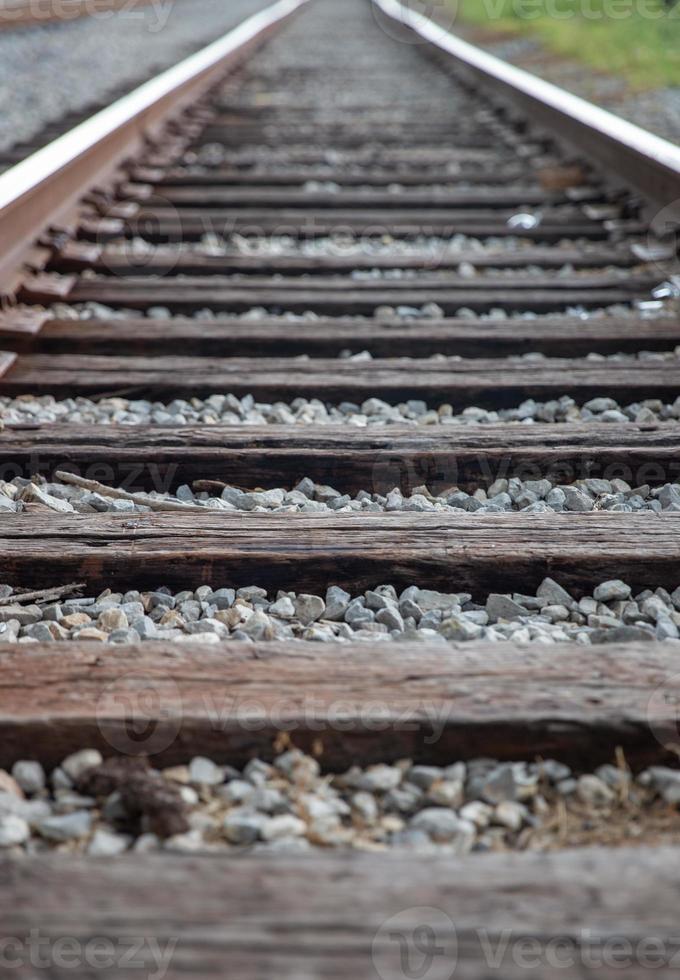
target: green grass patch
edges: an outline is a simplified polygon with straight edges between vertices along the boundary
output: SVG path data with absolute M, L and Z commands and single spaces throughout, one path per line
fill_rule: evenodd
M 446 0 L 457 9 L 462 21 L 505 33 L 533 36 L 541 40 L 547 48 L 561 55 L 579 60 L 593 68 L 622 76 L 635 88 L 640 90 L 680 84 L 680 0 L 666 3 L 662 0 Z

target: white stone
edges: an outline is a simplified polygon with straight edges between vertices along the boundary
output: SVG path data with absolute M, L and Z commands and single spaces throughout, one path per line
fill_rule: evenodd
M 210 759 L 203 757 L 194 757 L 189 764 L 189 778 L 191 783 L 198 785 L 217 785 L 224 781 L 224 772 L 223 768 L 217 765 Z
M 87 853 L 91 856 L 115 856 L 122 853 L 128 849 L 131 842 L 132 838 L 126 835 L 116 833 L 110 830 L 103 828 L 98 828 L 95 832 L 87 848 Z
M 30 831 L 29 824 L 23 818 L 13 814 L 0 815 L 0 848 L 15 846 L 24 843 L 30 836 Z
M 95 749 L 84 749 L 67 757 L 61 764 L 61 768 L 72 781 L 77 780 L 86 770 L 102 764 L 103 760 L 101 753 Z
M 42 766 L 39 762 L 31 760 L 18 760 L 12 768 L 12 775 L 24 792 L 29 795 L 37 793 L 44 789 L 46 782 L 45 772 Z
M 267 819 L 262 828 L 261 835 L 264 840 L 269 841 L 286 837 L 299 837 L 304 836 L 307 828 L 305 822 L 299 818 L 291 814 L 281 814 Z

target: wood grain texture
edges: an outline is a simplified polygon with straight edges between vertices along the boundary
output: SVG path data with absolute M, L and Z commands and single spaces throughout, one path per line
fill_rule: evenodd
M 276 976 L 280 980 L 402 979 L 423 959 L 414 946 L 414 930 L 430 928 L 437 949 L 430 975 L 468 980 L 525 980 L 529 974 L 548 980 L 617 980 L 622 974 L 668 980 L 676 976 L 677 935 L 678 853 L 677 847 L 609 849 L 596 848 L 541 854 L 479 855 L 451 858 L 393 853 L 388 855 L 335 853 L 221 856 L 131 855 L 96 862 L 72 856 L 51 855 L 0 862 L 0 910 L 6 934 L 27 940 L 37 921 L 41 936 L 53 942 L 66 935 L 85 945 L 94 936 L 113 940 L 117 966 L 110 970 L 50 968 L 54 979 L 158 975 L 160 963 L 168 980 L 215 980 L 227 976 L 250 980 Z M 123 968 L 120 959 L 131 947 L 130 938 L 135 939 L 137 968 Z M 412 958 L 404 962 L 401 945 L 406 943 Z M 20 980 L 36 975 L 26 970 Z
M 162 304 L 174 312 L 189 313 L 204 309 L 229 313 L 246 313 L 256 305 L 270 310 L 297 313 L 314 312 L 327 315 L 348 316 L 372 316 L 378 307 L 403 305 L 418 308 L 434 302 L 450 317 L 463 308 L 482 313 L 501 308 L 511 312 L 559 313 L 577 305 L 593 309 L 645 299 L 655 284 L 654 278 L 627 280 L 584 276 L 562 281 L 546 276 L 511 282 L 504 278 L 471 280 L 432 276 L 433 281 L 402 280 L 397 287 L 389 283 L 359 282 L 340 277 L 278 280 L 271 278 L 192 277 L 83 279 L 75 284 L 68 297 L 71 303 L 93 302 L 142 310 Z M 24 301 L 41 303 L 46 299 L 39 286 L 23 288 L 21 296 Z
M 4 557 L 3 580 L 29 589 L 82 579 L 93 590 L 110 586 L 126 589 L 165 586 L 196 588 L 199 584 L 246 585 L 320 592 L 329 584 L 342 584 L 357 592 L 384 582 L 469 591 L 479 598 L 493 591 L 531 591 L 549 574 L 580 596 L 602 580 L 621 577 L 636 588 L 676 587 L 680 557 L 680 514 L 619 514 L 599 511 L 586 514 L 500 514 L 496 515 L 405 513 L 327 514 L 211 512 L 204 514 L 62 515 L 51 512 L 4 516 L 0 525 L 0 552 Z
M 14 307 L 5 311 L 0 312 L 0 340 L 11 339 L 16 337 L 20 339 L 32 339 L 39 333 L 45 323 L 49 318 L 49 314 L 45 311 L 40 311 L 18 307 Z
M 455 319 L 402 321 L 392 319 L 322 318 L 311 323 L 283 321 L 270 316 L 258 319 L 210 321 L 178 317 L 163 320 L 132 316 L 120 320 L 47 320 L 37 335 L 15 337 L 4 334 L 0 321 L 0 338 L 5 344 L 23 352 L 62 354 L 163 354 L 169 349 L 181 349 L 188 356 L 291 356 L 336 357 L 344 350 L 368 350 L 376 357 L 423 357 L 438 354 L 466 357 L 496 358 L 540 351 L 548 356 L 579 357 L 595 351 L 604 354 L 645 350 L 672 350 L 680 341 L 680 323 L 677 319 L 611 318 L 585 321 L 570 317 L 538 318 L 524 322 L 520 333 L 511 320 L 460 321 Z
M 0 644 L 0 766 L 9 767 L 27 751 L 50 767 L 83 746 L 97 746 L 104 754 L 145 752 L 159 764 L 175 764 L 199 753 L 238 766 L 256 755 L 271 759 L 277 734 L 287 730 L 296 745 L 312 752 L 322 746 L 321 764 L 332 770 L 407 757 L 434 764 L 482 756 L 506 759 L 553 757 L 588 767 L 612 760 L 617 746 L 622 746 L 631 765 L 641 766 L 668 758 L 667 746 L 677 735 L 674 707 L 680 692 L 676 647 L 659 643 L 604 645 L 587 648 L 572 644 L 517 646 L 510 644 L 353 643 L 340 646 L 306 641 L 203 644 L 197 636 L 190 643 L 148 642 L 134 646 L 105 646 L 100 643 Z
M 435 494 L 456 485 L 470 489 L 489 485 L 498 478 L 549 479 L 561 483 L 593 477 L 625 479 L 632 487 L 680 481 L 680 423 L 649 425 L 598 423 L 564 425 L 480 425 L 421 427 L 398 426 L 361 428 L 349 426 L 226 425 L 169 427 L 136 425 L 12 425 L 0 432 L 0 451 L 5 479 L 40 473 L 49 477 L 59 468 L 133 490 L 168 490 L 197 479 L 221 480 L 245 488 L 285 486 L 289 490 L 305 475 L 344 492 L 387 492 L 396 486 L 406 492 L 424 484 Z
M 373 396 L 398 403 L 408 398 L 420 398 L 436 406 L 444 401 L 459 410 L 472 404 L 493 408 L 516 406 L 527 397 L 544 400 L 570 393 L 579 403 L 597 396 L 609 396 L 624 404 L 643 398 L 676 399 L 679 373 L 672 362 L 631 364 L 623 362 L 600 364 L 583 359 L 545 359 L 534 363 L 502 359 L 425 359 L 391 358 L 359 363 L 341 359 L 225 358 L 63 355 L 21 354 L 0 379 L 0 394 L 47 393 L 60 397 L 70 394 L 141 394 L 151 398 L 194 397 L 216 393 L 251 394 L 261 400 L 292 400 L 298 397 L 319 397 L 334 403 L 345 400 L 360 402 Z
M 314 138 L 328 146 L 329 141 L 336 151 L 363 149 L 370 138 L 377 147 L 397 147 L 401 144 L 422 144 L 432 147 L 447 147 L 452 143 L 463 149 L 493 149 L 499 142 L 497 134 L 483 133 L 472 127 L 467 127 L 453 134 L 450 129 L 426 123 L 424 125 L 410 124 L 393 131 L 385 130 L 380 133 L 360 127 L 356 129 L 340 131 L 319 125 L 311 128 L 299 128 L 288 126 L 277 127 L 268 132 L 259 126 L 244 125 L 236 128 L 231 124 L 226 127 L 208 125 L 201 133 L 195 145 L 204 145 L 211 142 L 227 143 L 236 153 L 241 148 L 251 150 L 254 143 L 260 149 L 268 147 L 276 149 L 282 144 L 302 144 Z
M 319 275 L 335 272 L 380 269 L 406 269 L 429 270 L 456 269 L 461 263 L 468 262 L 478 268 L 525 268 L 530 265 L 548 269 L 560 268 L 568 264 L 581 269 L 595 269 L 606 266 L 631 267 L 639 262 L 628 246 L 602 245 L 579 249 L 561 246 L 514 249 L 444 251 L 440 253 L 424 251 L 420 254 L 365 254 L 361 253 L 311 256 L 300 254 L 281 255 L 229 253 L 222 255 L 204 255 L 199 252 L 154 250 L 144 255 L 128 254 L 120 250 L 85 242 L 69 241 L 60 247 L 50 262 L 50 268 L 62 272 L 80 271 L 88 267 L 98 273 L 121 275 L 154 275 L 171 273 L 193 275 L 235 272 L 247 274 L 264 274 L 268 272 L 291 275 Z
M 458 190 L 433 186 L 396 192 L 372 188 L 368 190 L 343 189 L 332 191 L 269 187 L 250 188 L 246 187 L 225 188 L 200 185 L 176 187 L 163 186 L 158 193 L 147 194 L 145 190 L 135 192 L 133 188 L 121 188 L 125 198 L 161 207 L 169 203 L 181 207 L 272 207 L 276 208 L 345 207 L 400 209 L 410 207 L 501 208 L 564 204 L 570 200 L 563 195 L 547 192 L 538 186 L 511 188 L 477 188 Z
M 17 361 L 17 354 L 11 351 L 3 350 L 0 353 L 0 378 L 10 371 Z
M 647 298 L 653 281 L 613 287 L 605 282 L 605 288 L 590 288 L 587 279 L 582 287 L 562 288 L 549 281 L 538 284 L 535 279 L 526 289 L 491 281 L 486 288 L 480 280 L 476 287 L 463 280 L 457 284 L 419 285 L 416 280 L 406 288 L 393 288 L 383 283 L 357 285 L 350 281 L 338 282 L 332 287 L 313 279 L 309 285 L 292 279 L 287 285 L 273 282 L 260 286 L 247 280 L 219 282 L 218 277 L 187 279 L 179 278 L 153 280 L 112 279 L 93 281 L 84 279 L 75 284 L 67 299 L 73 303 L 97 302 L 108 306 L 142 310 L 162 305 L 175 312 L 194 312 L 206 308 L 218 312 L 247 312 L 255 306 L 301 314 L 307 311 L 339 316 L 372 315 L 378 307 L 403 305 L 419 308 L 428 303 L 437 303 L 448 317 L 464 308 L 486 313 L 499 307 L 507 311 L 560 312 L 575 306 L 595 308 Z M 20 294 L 25 302 L 43 302 L 41 289 L 27 289 Z

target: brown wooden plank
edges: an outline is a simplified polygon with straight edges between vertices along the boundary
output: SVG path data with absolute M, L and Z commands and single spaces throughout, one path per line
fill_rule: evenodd
M 210 980 L 230 976 L 245 980 L 276 976 L 278 980 L 372 978 L 403 980 L 416 962 L 422 962 L 423 932 L 433 944 L 430 975 L 465 980 L 525 980 L 529 974 L 548 980 L 615 980 L 625 972 L 636 977 L 669 980 L 677 975 L 677 927 L 674 904 L 680 884 L 677 847 L 653 848 L 593 848 L 552 853 L 472 855 L 461 858 L 398 853 L 389 855 L 334 853 L 221 856 L 195 856 L 134 854 L 97 862 L 73 855 L 43 855 L 19 859 L 4 858 L 0 864 L 0 911 L 8 936 L 15 937 L 26 958 L 39 921 L 42 957 L 61 951 L 69 969 L 49 968 L 55 980 L 95 976 L 86 964 L 73 968 L 73 944 L 57 946 L 62 937 L 72 937 L 82 957 L 90 942 L 101 958 L 102 945 L 112 953 L 116 977 L 143 975 Z M 125 967 L 132 951 L 135 967 Z
M 223 255 L 209 255 L 198 252 L 155 249 L 145 254 L 137 254 L 77 241 L 67 241 L 50 261 L 50 268 L 62 273 L 87 269 L 100 273 L 122 276 L 144 276 L 164 274 L 206 275 L 235 273 L 258 274 L 274 273 L 290 275 L 322 275 L 334 272 L 380 269 L 412 269 L 426 271 L 457 269 L 461 263 L 471 263 L 476 269 L 499 268 L 524 268 L 529 265 L 549 269 L 570 265 L 578 269 L 596 269 L 604 266 L 631 267 L 639 263 L 629 246 L 595 246 L 575 248 L 561 246 L 524 248 L 516 250 L 502 249 L 484 251 L 472 250 L 425 252 L 418 254 L 343 254 L 315 256 L 300 254 L 278 255 L 227 252 Z
M 277 109 L 266 118 L 251 113 L 245 105 L 241 111 L 229 111 L 213 110 L 205 121 L 208 127 L 222 130 L 226 128 L 238 138 L 249 137 L 253 134 L 273 135 L 280 133 L 293 137 L 297 134 L 304 135 L 305 139 L 313 137 L 316 130 L 320 142 L 324 142 L 328 134 L 339 132 L 343 134 L 363 134 L 374 130 L 375 123 L 382 118 L 385 125 L 383 129 L 391 140 L 395 135 L 389 112 L 395 113 L 392 108 L 382 116 L 377 105 L 366 106 L 366 115 L 357 115 L 344 110 L 309 114 L 289 112 L 287 107 Z M 403 129 L 404 140 L 402 146 L 421 141 L 420 134 L 432 132 L 442 136 L 447 134 L 454 140 L 458 134 L 480 134 L 487 138 L 496 134 L 496 129 L 486 121 L 470 118 L 462 118 L 452 107 L 439 113 L 432 111 L 419 113 L 403 105 L 399 121 Z
M 17 360 L 17 355 L 10 351 L 0 351 L 0 380 L 8 372 L 12 369 Z
M 292 399 L 299 396 L 318 397 L 331 401 L 352 400 L 359 401 L 374 396 L 396 403 L 415 396 L 436 404 L 445 402 L 459 408 L 474 404 L 497 407 L 516 405 L 528 396 L 541 400 L 568 394 L 581 401 L 605 395 L 626 403 L 642 398 L 659 398 L 672 401 L 677 397 L 678 372 L 674 362 L 601 363 L 575 359 L 554 359 L 530 362 L 495 359 L 375 359 L 367 363 L 338 359 L 159 357 L 112 357 L 81 355 L 19 354 L 15 363 L 0 379 L 0 394 L 43 393 L 64 396 L 68 394 L 143 393 L 156 398 L 203 396 L 217 392 L 250 393 L 261 399 Z
M 143 276 L 130 275 L 121 281 L 117 278 L 77 278 L 68 294 L 68 299 L 80 301 L 102 288 L 118 289 L 126 295 L 145 294 L 162 286 L 171 298 L 179 291 L 202 291 L 206 294 L 254 290 L 264 294 L 291 293 L 299 296 L 321 292 L 331 295 L 341 289 L 349 295 L 351 303 L 355 294 L 378 293 L 382 299 L 392 293 L 421 294 L 425 289 L 436 298 L 442 293 L 446 297 L 481 290 L 499 295 L 508 292 L 511 297 L 522 291 L 553 293 L 565 291 L 571 296 L 588 292 L 601 293 L 606 290 L 614 290 L 617 296 L 641 295 L 659 284 L 659 276 L 643 272 L 617 271 L 583 271 L 577 274 L 531 273 L 524 271 L 513 276 L 495 274 L 491 271 L 475 277 L 465 276 L 453 271 L 434 268 L 420 271 L 416 274 L 402 279 L 356 279 L 343 275 L 322 275 L 300 278 L 254 274 L 246 277 L 223 275 L 214 272 L 209 276 L 164 276 L 162 282 Z M 40 277 L 34 277 L 34 281 L 39 285 Z
M 314 591 L 335 583 L 362 590 L 390 580 L 398 585 L 418 584 L 467 590 L 480 597 L 495 591 L 531 590 L 550 574 L 580 595 L 602 580 L 621 577 L 636 588 L 676 587 L 680 555 L 680 514 L 625 514 L 595 511 L 584 514 L 531 514 L 381 513 L 321 515 L 231 512 L 198 514 L 68 515 L 35 513 L 4 516 L 0 526 L 0 552 L 4 556 L 3 580 L 30 589 L 54 584 L 56 556 L 60 581 L 86 581 L 91 589 L 170 586 L 185 588 L 212 582 Z
M 45 322 L 49 319 L 49 313 L 42 311 L 15 307 L 0 312 L 0 340 L 18 338 L 23 339 L 35 337 L 40 331 Z
M 623 747 L 630 765 L 641 766 L 667 757 L 664 739 L 676 734 L 673 706 L 680 693 L 676 647 L 666 644 L 608 644 L 586 648 L 571 644 L 517 646 L 510 643 L 439 644 L 411 643 L 329 645 L 305 642 L 224 643 L 214 648 L 197 639 L 180 644 L 158 641 L 112 648 L 96 643 L 0 644 L 0 684 L 4 703 L 0 719 L 0 765 L 7 768 L 27 753 L 51 767 L 82 746 L 152 754 L 158 763 L 173 764 L 199 753 L 238 766 L 254 755 L 271 758 L 277 734 L 289 730 L 297 746 L 312 752 L 314 741 L 323 743 L 323 767 L 338 771 L 360 760 L 362 765 L 411 758 L 433 764 L 483 756 L 504 759 L 559 758 L 573 765 L 593 766 L 612 759 L 617 746 Z M 153 733 L 148 741 L 133 747 L 129 733 L 147 726 Z M 664 691 L 666 698 L 652 698 L 653 691 Z
M 331 315 L 372 315 L 377 307 L 405 305 L 416 308 L 435 301 L 449 317 L 464 308 L 483 313 L 498 308 L 513 312 L 542 312 L 563 311 L 570 307 L 581 306 L 594 309 L 648 298 L 653 280 L 638 282 L 634 280 L 607 288 L 588 288 L 587 280 L 583 288 L 569 288 L 569 283 L 556 280 L 537 288 L 516 288 L 516 283 L 505 285 L 491 281 L 487 289 L 482 281 L 460 280 L 460 289 L 442 284 L 421 287 L 416 283 L 395 288 L 390 285 L 347 281 L 345 285 L 325 289 L 313 278 L 308 285 L 291 279 L 288 289 L 277 283 L 260 288 L 246 279 L 221 286 L 215 277 L 197 277 L 192 281 L 181 278 L 139 279 L 136 284 L 130 278 L 112 279 L 79 280 L 68 295 L 69 303 L 94 302 L 133 309 L 163 306 L 181 312 L 193 312 L 205 308 L 218 312 L 246 312 L 256 306 L 295 313 L 310 311 Z M 27 283 L 19 293 L 23 302 L 43 302 L 40 286 Z
M 368 350 L 376 357 L 425 357 L 436 353 L 469 358 L 482 357 L 492 358 L 534 352 L 555 356 L 583 357 L 592 352 L 608 354 L 646 350 L 670 351 L 680 343 L 680 322 L 673 318 L 613 317 L 586 319 L 553 316 L 524 321 L 520 333 L 512 320 L 434 320 L 316 319 L 313 323 L 284 321 L 278 318 L 205 320 L 177 317 L 169 319 L 130 318 L 110 320 L 47 320 L 39 334 L 11 342 L 14 349 L 37 353 L 123 354 L 164 353 L 172 343 L 188 356 L 293 356 L 336 357 L 344 350 Z
M 241 187 L 225 188 L 204 185 L 175 187 L 166 185 L 157 193 L 148 193 L 144 184 L 141 189 L 129 184 L 121 187 L 118 192 L 127 199 L 140 201 L 145 205 L 164 207 L 169 203 L 181 207 L 274 207 L 278 208 L 347 207 L 359 207 L 397 209 L 409 207 L 498 208 L 537 206 L 569 201 L 567 197 L 546 191 L 538 187 L 496 188 L 479 188 L 459 190 L 433 187 L 395 191 L 371 189 L 367 190 L 332 190 L 285 189 L 264 186 L 256 188 Z M 593 192 L 592 200 L 599 196 L 597 192 Z
M 421 127 L 410 124 L 399 131 L 353 130 L 347 129 L 343 131 L 319 128 L 316 138 L 330 150 L 360 149 L 368 144 L 373 147 L 413 145 L 419 147 L 454 147 L 464 149 L 493 149 L 498 145 L 505 146 L 495 133 L 480 131 L 477 127 L 457 132 L 448 129 L 426 125 Z M 306 129 L 283 126 L 269 130 L 259 127 L 242 127 L 240 132 L 235 128 L 209 125 L 202 130 L 192 147 L 199 147 L 209 143 L 222 143 L 234 149 L 242 147 L 277 147 L 281 145 L 303 145 L 315 135 Z
M 184 426 L 177 428 L 136 425 L 73 425 L 11 426 L 0 432 L 0 451 L 5 479 L 39 473 L 49 477 L 59 468 L 131 490 L 169 490 L 198 479 L 220 480 L 246 488 L 283 486 L 290 489 L 305 475 L 344 492 L 368 491 L 385 493 L 397 486 L 406 492 L 424 484 L 434 493 L 456 485 L 469 489 L 489 485 L 499 478 L 550 479 L 559 484 L 590 477 L 620 478 L 635 486 L 680 482 L 680 424 L 666 423 L 655 426 L 589 423 L 527 426 L 485 425 L 414 427 L 399 426 L 358 428 L 349 426 Z

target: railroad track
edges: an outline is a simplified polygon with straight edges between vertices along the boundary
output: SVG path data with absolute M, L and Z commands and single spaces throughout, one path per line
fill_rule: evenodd
M 525 977 L 530 954 L 541 977 L 619 976 L 614 943 L 634 975 L 674 976 L 680 771 L 677 767 L 680 475 L 679 324 L 674 250 L 665 239 L 680 189 L 680 151 L 472 49 L 390 0 L 283 0 L 0 177 L 0 409 L 1 413 L 0 766 L 0 910 L 23 970 L 33 969 L 29 930 L 37 924 L 55 977 L 57 940 L 76 942 L 76 975 L 93 976 L 90 937 L 106 937 L 113 976 L 127 975 L 130 939 L 148 974 L 256 977 L 404 976 Z

